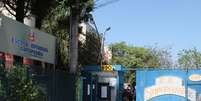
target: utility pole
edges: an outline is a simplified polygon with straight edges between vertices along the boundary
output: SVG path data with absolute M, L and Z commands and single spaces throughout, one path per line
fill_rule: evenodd
M 104 45 L 106 32 L 110 30 L 112 28 L 109 27 L 105 29 L 107 30 L 104 31 L 104 33 L 102 33 L 101 44 L 101 66 L 102 68 L 104 57 L 104 48 L 105 46 Z
M 69 54 L 70 52 L 69 57 L 69 61 L 70 73 L 75 74 L 77 70 L 78 62 L 78 29 L 79 21 L 80 11 L 79 7 L 80 3 L 80 0 L 75 0 L 74 3 L 75 4 L 71 6 L 70 24 L 70 48 L 69 52 L 70 50 Z

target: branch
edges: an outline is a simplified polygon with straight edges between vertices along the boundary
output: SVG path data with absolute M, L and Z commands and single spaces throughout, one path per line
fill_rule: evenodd
M 16 2 L 18 1 L 13 1 L 9 3 L 11 6 L 16 8 Z
M 27 0 L 27 3 L 25 7 L 24 15 L 26 16 L 26 15 L 30 8 L 29 9 L 31 1 L 32 0 Z
M 14 0 L 12 1 L 16 3 L 17 1 L 18 0 Z
M 7 8 L 9 7 L 10 8 L 14 11 L 16 11 L 16 7 L 15 9 L 14 4 L 12 7 L 11 2 L 7 1 L 4 2 L 5 8 L 7 4 L 8 7 Z
M 9 10 L 9 9 L 5 4 L 4 6 L 9 13 L 14 16 L 16 16 L 14 13 Z

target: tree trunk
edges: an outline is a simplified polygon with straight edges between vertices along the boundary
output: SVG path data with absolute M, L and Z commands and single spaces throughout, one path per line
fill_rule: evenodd
M 78 31 L 79 15 L 79 0 L 75 0 L 75 6 L 71 8 L 70 24 L 70 52 L 69 57 L 70 59 L 69 58 L 70 73 L 75 74 L 77 70 L 78 62 Z
M 16 11 L 16 16 L 15 16 L 17 21 L 22 22 L 20 23 L 24 23 L 24 19 L 25 15 L 24 11 L 25 7 L 25 0 L 17 0 L 16 5 L 16 9 L 15 13 Z M 23 58 L 19 56 L 14 56 L 14 60 L 18 60 L 17 63 L 23 64 Z
M 38 17 L 36 19 L 36 28 L 40 29 L 42 24 L 42 19 Z
M 23 23 L 24 22 L 25 12 L 24 14 L 25 4 L 25 0 L 17 0 L 16 14 L 16 20 Z

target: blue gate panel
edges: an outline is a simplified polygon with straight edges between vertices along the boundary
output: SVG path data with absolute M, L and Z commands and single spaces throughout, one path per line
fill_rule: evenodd
M 201 70 L 159 70 L 155 69 L 153 70 L 137 70 L 136 73 L 136 101 L 201 101 Z

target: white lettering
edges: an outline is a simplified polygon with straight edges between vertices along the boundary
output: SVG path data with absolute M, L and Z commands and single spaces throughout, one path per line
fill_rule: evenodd
M 158 78 L 156 78 L 156 85 L 160 85 L 169 86 L 181 86 L 182 84 L 182 79 L 174 76 L 162 76 Z
M 177 77 L 171 76 L 164 76 L 157 78 L 155 84 L 156 82 L 156 85 L 149 87 L 145 88 L 144 91 L 144 101 L 147 101 L 155 97 L 163 95 L 175 95 L 183 97 L 185 97 L 186 93 L 186 91 L 185 86 L 182 86 L 182 79 Z M 190 88 L 188 88 L 188 99 L 191 101 L 196 101 L 196 91 Z
M 153 87 L 145 88 L 145 89 L 144 93 L 145 91 L 144 98 L 145 96 L 145 101 L 146 101 L 155 97 L 163 95 L 171 94 L 180 96 L 185 97 L 185 87 L 167 87 L 163 86 L 165 87 L 162 87 L 158 86 L 160 87 L 154 86 Z

